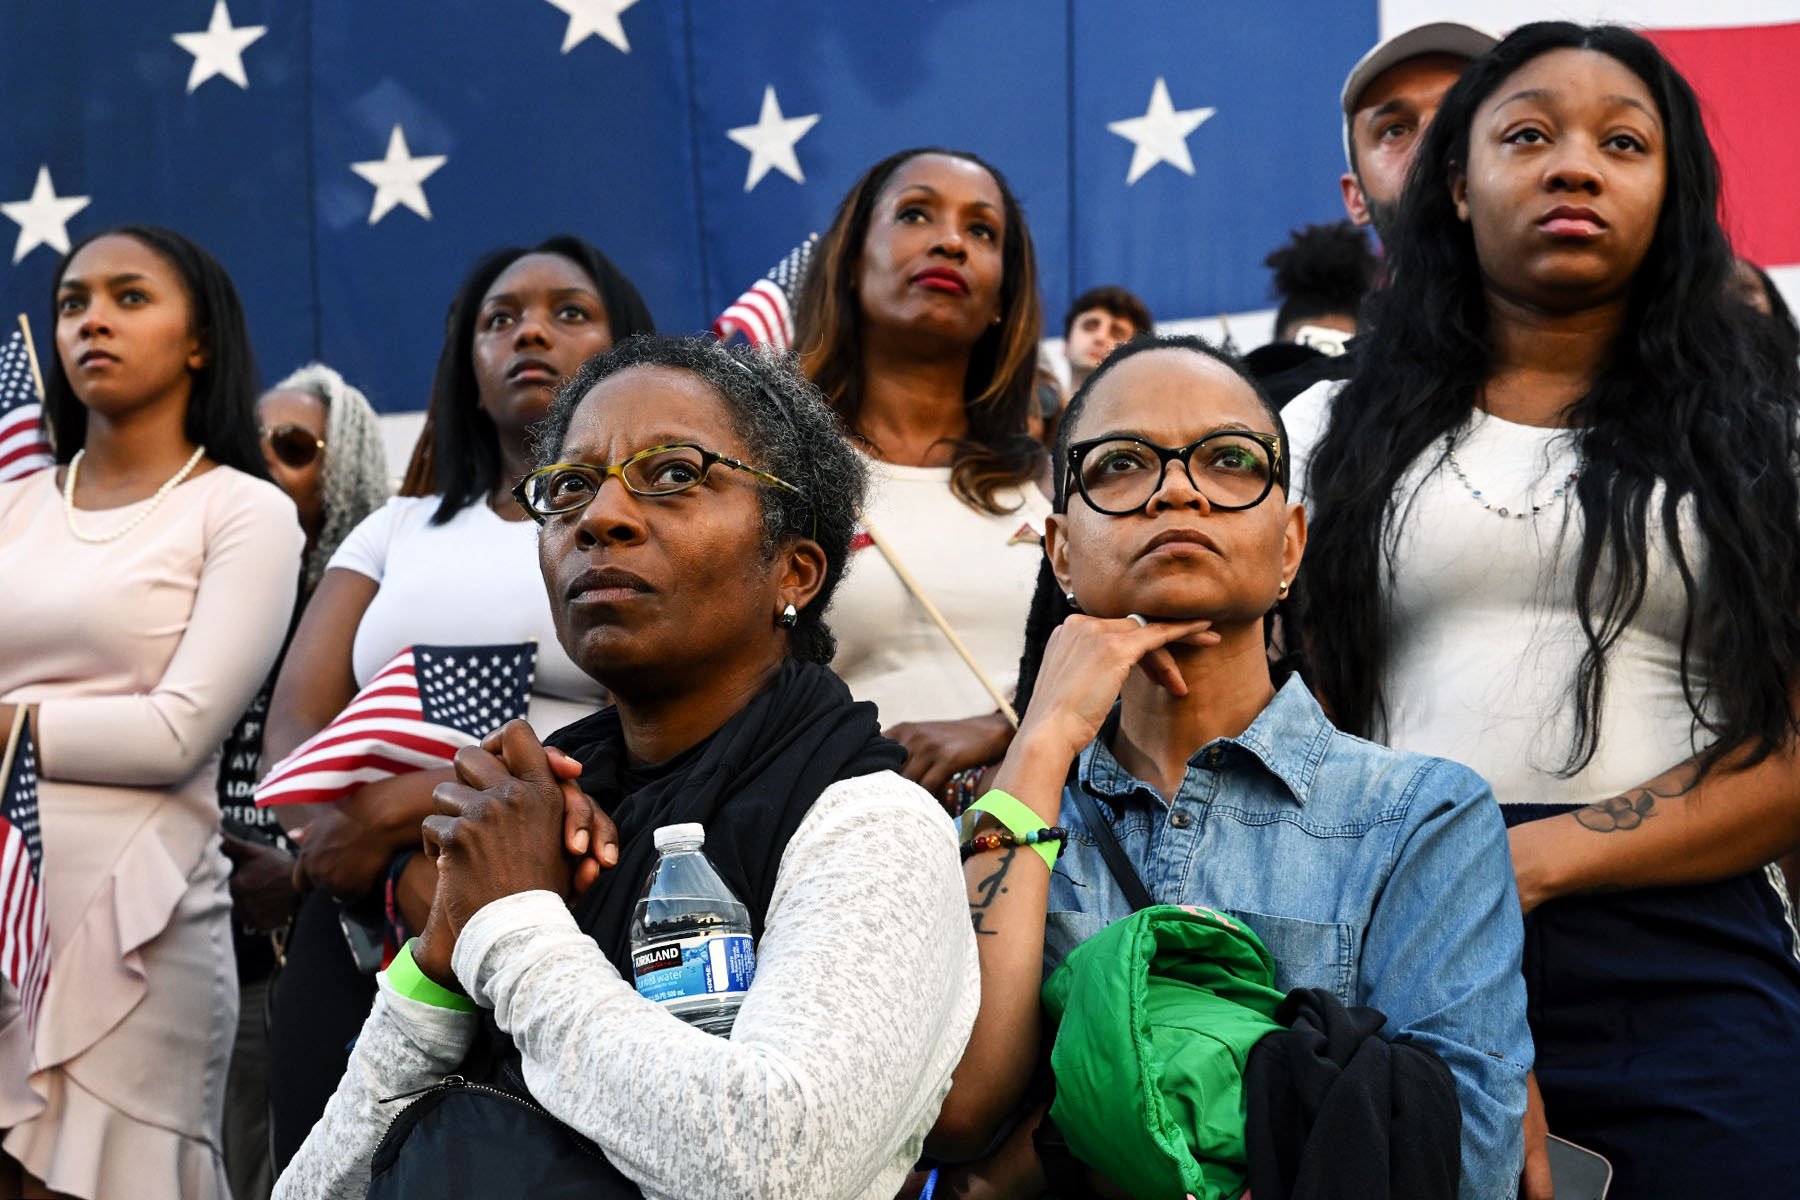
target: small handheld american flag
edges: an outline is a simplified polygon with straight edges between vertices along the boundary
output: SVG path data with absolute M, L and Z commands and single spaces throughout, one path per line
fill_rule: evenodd
M 474 745 L 504 723 L 526 715 L 535 667 L 536 643 L 458 646 L 415 645 L 399 653 L 359 691 L 339 716 L 274 766 L 254 790 L 257 806 L 342 800 L 368 783 L 408 772 L 445 766 L 465 746 Z
M 790 252 L 762 279 L 758 281 L 720 314 L 711 328 L 722 341 L 740 331 L 752 346 L 786 351 L 794 339 L 792 304 L 812 257 L 819 234 L 810 235 Z
M 19 706 L 0 763 L 0 973 L 18 994 L 28 1033 L 35 1029 L 49 975 L 51 953 L 42 883 L 42 853 L 35 753 L 24 706 Z
M 52 464 L 53 455 L 42 424 L 42 411 L 24 331 L 22 327 L 13 332 L 0 347 L 0 483 L 21 478 Z

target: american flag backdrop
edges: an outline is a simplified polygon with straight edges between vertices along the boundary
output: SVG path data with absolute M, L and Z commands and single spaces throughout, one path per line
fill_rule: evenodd
M 51 952 L 42 884 L 42 844 L 39 817 L 37 770 L 33 740 L 20 707 L 0 761 L 0 973 L 18 996 L 29 1029 L 34 1029 L 49 977 Z
M 47 316 L 54 258 L 71 239 L 119 221 L 154 220 L 182 228 L 220 256 L 243 291 L 261 363 L 271 377 L 315 356 L 335 365 L 388 413 L 422 409 L 451 292 L 478 252 L 567 229 L 595 240 L 639 284 L 663 328 L 701 330 L 811 232 L 825 228 L 846 187 L 872 162 L 902 146 L 938 143 L 977 151 L 1006 171 L 1031 219 L 1051 328 L 1074 293 L 1115 282 L 1139 291 L 1162 322 L 1229 317 L 1240 346 L 1264 340 L 1270 278 L 1261 260 L 1297 226 L 1341 216 L 1339 87 L 1348 68 L 1381 36 L 1425 19 L 1456 15 L 1498 30 L 1541 16 L 1606 17 L 1646 26 L 1701 89 L 1727 166 L 1727 216 L 1741 249 L 1800 297 L 1800 0 L 1300 0 L 1258 5 L 1165 0 L 934 0 L 882 5 L 806 0 L 210 0 L 15 0 L 0 6 L 0 74 L 11 95 L 0 152 L 0 299 Z
M 0 346 L 0 483 L 23 477 L 53 463 L 51 449 L 44 432 L 40 399 L 25 340 L 25 330 L 21 325 Z
M 446 766 L 463 747 L 476 744 L 488 733 L 527 712 L 535 665 L 536 643 L 456 646 L 415 645 L 399 653 L 360 690 L 338 717 L 271 768 L 254 792 L 257 806 L 335 801 L 372 782 L 412 771 Z

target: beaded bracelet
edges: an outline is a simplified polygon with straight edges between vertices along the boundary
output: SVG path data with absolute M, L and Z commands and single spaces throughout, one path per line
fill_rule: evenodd
M 957 771 L 947 781 L 940 801 L 951 817 L 960 817 L 977 798 L 977 786 L 991 764 L 983 764 Z
M 964 861 L 978 853 L 995 849 L 1065 842 L 1068 832 L 1061 826 L 1051 826 L 1029 831 L 1022 835 L 1003 830 L 978 834 L 960 846 L 961 856 Z

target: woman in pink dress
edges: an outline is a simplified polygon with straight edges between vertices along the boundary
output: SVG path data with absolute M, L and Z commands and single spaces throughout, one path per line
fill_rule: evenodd
M 123 226 L 78 244 L 56 273 L 54 353 L 47 356 L 46 407 L 61 466 L 0 486 L 0 570 L 7 618 L 0 622 L 0 727 L 25 709 L 38 749 L 44 884 L 52 959 L 40 1014 L 32 1022 L 9 983 L 0 987 L 0 1195 L 226 1200 L 218 1133 L 237 1002 L 215 781 L 220 743 L 270 669 L 291 616 L 303 539 L 291 502 L 266 479 L 255 424 L 255 369 L 238 298 L 222 267 L 187 239 L 162 229 Z

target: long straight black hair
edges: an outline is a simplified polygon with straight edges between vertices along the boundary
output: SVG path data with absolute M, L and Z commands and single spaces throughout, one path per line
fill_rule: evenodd
M 517 260 L 529 254 L 558 254 L 582 268 L 595 283 L 615 346 L 635 335 L 656 332 L 650 310 L 632 281 L 596 247 L 577 236 L 555 235 L 529 248 L 514 246 L 492 251 L 477 261 L 455 294 L 446 316 L 444 340 L 432 382 L 426 421 L 399 493 L 404 496 L 441 495 L 441 500 L 430 521 L 434 526 L 446 523 L 465 507 L 483 500 L 499 482 L 502 465 L 498 431 L 482 408 L 473 360 L 475 328 L 482 301 L 498 277 Z
M 120 225 L 96 233 L 77 242 L 59 264 L 53 276 L 50 330 L 57 329 L 57 294 L 72 259 L 98 238 L 116 236 L 131 237 L 169 263 L 180 277 L 189 302 L 191 323 L 205 354 L 205 365 L 194 371 L 183 431 L 188 441 L 204 448 L 212 460 L 258 478 L 269 477 L 260 446 L 255 404 L 258 393 L 258 372 L 239 296 L 228 274 L 213 256 L 179 232 L 151 225 Z M 74 393 L 54 344 L 44 363 L 45 413 L 53 440 L 56 462 L 67 463 L 84 446 L 89 413 Z
M 1652 538 L 1666 545 L 1687 600 L 1680 644 L 1680 673 L 1704 770 L 1740 747 L 1759 762 L 1796 730 L 1789 694 L 1800 662 L 1800 506 L 1793 413 L 1800 371 L 1779 361 L 1749 324 L 1729 283 L 1734 259 L 1718 220 L 1720 173 L 1693 90 L 1649 41 L 1624 28 L 1544 22 L 1523 26 L 1475 63 L 1449 91 L 1418 152 L 1388 251 L 1389 285 L 1378 294 L 1359 372 L 1336 398 L 1329 425 L 1311 460 L 1312 535 L 1298 590 L 1311 678 L 1342 728 L 1377 739 L 1385 733 L 1384 675 L 1392 653 L 1390 593 L 1397 533 L 1410 499 L 1397 490 L 1401 477 L 1468 417 L 1493 369 L 1481 268 L 1470 229 L 1454 211 L 1448 182 L 1468 163 L 1472 121 L 1479 106 L 1521 67 L 1545 53 L 1566 48 L 1605 53 L 1638 76 L 1652 95 L 1665 131 L 1668 183 L 1652 241 L 1632 283 L 1624 324 L 1596 381 L 1567 414 L 1585 460 L 1576 488 L 1580 534 L 1574 586 L 1584 650 L 1570 688 L 1576 725 L 1562 774 L 1579 773 L 1595 756 L 1607 693 L 1608 655 L 1643 606 Z M 1681 540 L 1683 510 L 1690 511 L 1700 544 Z

